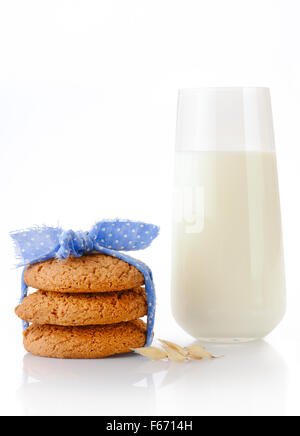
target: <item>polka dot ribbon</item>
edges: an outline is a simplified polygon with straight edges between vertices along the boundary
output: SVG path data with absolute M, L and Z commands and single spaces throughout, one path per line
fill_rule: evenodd
M 11 236 L 14 241 L 17 257 L 19 261 L 18 266 L 25 267 L 22 275 L 21 288 L 21 302 L 27 296 L 28 288 L 24 281 L 23 275 L 25 270 L 28 265 L 53 258 L 62 259 L 66 259 L 70 256 L 80 257 L 95 252 L 112 256 L 120 259 L 136 267 L 145 276 L 145 287 L 148 301 L 147 346 L 151 345 L 153 338 L 153 331 L 155 319 L 156 299 L 154 283 L 152 273 L 149 267 L 142 262 L 122 252 L 127 251 L 135 251 L 147 248 L 159 234 L 159 227 L 155 225 L 127 220 L 107 220 L 99 222 L 92 228 L 90 232 L 75 232 L 71 230 L 65 231 L 60 228 L 46 227 L 37 227 L 21 231 L 12 232 Z M 23 322 L 23 329 L 28 328 L 28 323 Z

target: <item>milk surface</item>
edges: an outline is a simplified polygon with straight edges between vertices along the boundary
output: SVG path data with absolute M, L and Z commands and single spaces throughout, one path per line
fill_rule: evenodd
M 180 325 L 190 334 L 196 338 L 226 342 L 237 340 L 249 340 L 264 337 L 279 323 L 285 312 L 285 284 L 280 209 L 275 152 L 176 152 L 175 200 L 174 204 L 172 298 L 173 314 Z

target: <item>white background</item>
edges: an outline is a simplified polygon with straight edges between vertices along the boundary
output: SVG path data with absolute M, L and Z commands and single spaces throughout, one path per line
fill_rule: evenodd
M 0 373 L 0 413 L 4 415 L 83 414 L 113 415 L 117 414 L 270 415 L 299 414 L 300 410 L 299 242 L 300 134 L 299 124 L 300 102 L 300 67 L 299 52 L 300 30 L 300 0 L 0 0 L 0 98 L 1 262 L 2 296 L 0 308 L 1 346 Z M 219 360 L 181 365 L 149 362 L 136 356 L 86 362 L 78 361 L 68 362 L 35 358 L 23 352 L 20 322 L 13 313 L 19 297 L 20 270 L 14 269 L 14 255 L 8 232 L 36 224 L 61 225 L 66 228 L 89 229 L 97 219 L 119 217 L 143 220 L 161 225 L 161 236 L 150 249 L 139 254 L 152 267 L 157 284 L 158 306 L 157 335 L 187 345 L 192 341 L 174 322 L 170 311 L 171 199 L 173 152 L 175 137 L 177 89 L 182 87 L 231 86 L 269 86 L 272 92 L 282 209 L 288 297 L 288 312 L 284 321 L 264 342 L 232 347 L 211 347 L 226 356 Z

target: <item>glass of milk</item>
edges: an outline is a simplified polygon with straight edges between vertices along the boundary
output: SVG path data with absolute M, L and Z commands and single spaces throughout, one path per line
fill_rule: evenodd
M 279 196 L 270 93 L 267 88 L 204 88 L 182 90 L 179 94 L 176 147 L 173 228 L 172 307 L 174 316 L 180 326 L 188 333 L 199 340 L 223 343 L 245 342 L 263 338 L 277 326 L 285 314 L 286 304 L 285 281 Z

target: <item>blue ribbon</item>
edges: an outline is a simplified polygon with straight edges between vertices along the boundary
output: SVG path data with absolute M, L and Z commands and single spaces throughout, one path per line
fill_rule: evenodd
M 147 326 L 148 330 L 147 339 L 147 346 L 151 345 L 153 338 L 153 331 L 155 319 L 156 299 L 154 283 L 152 273 L 149 267 L 142 262 L 123 253 L 123 251 L 135 251 L 147 248 L 159 234 L 159 227 L 155 225 L 127 220 L 107 220 L 99 222 L 93 226 L 90 232 L 75 232 L 71 230 L 65 232 L 63 229 L 43 226 L 10 233 L 15 243 L 16 252 L 19 262 L 18 266 L 25 267 L 22 275 L 21 286 L 21 303 L 27 295 L 28 288 L 24 280 L 24 271 L 28 265 L 54 258 L 62 260 L 72 256 L 79 257 L 96 252 L 118 258 L 134 266 L 144 275 L 145 281 L 145 287 L 148 303 L 148 317 Z M 23 328 L 26 329 L 29 324 L 23 321 Z

